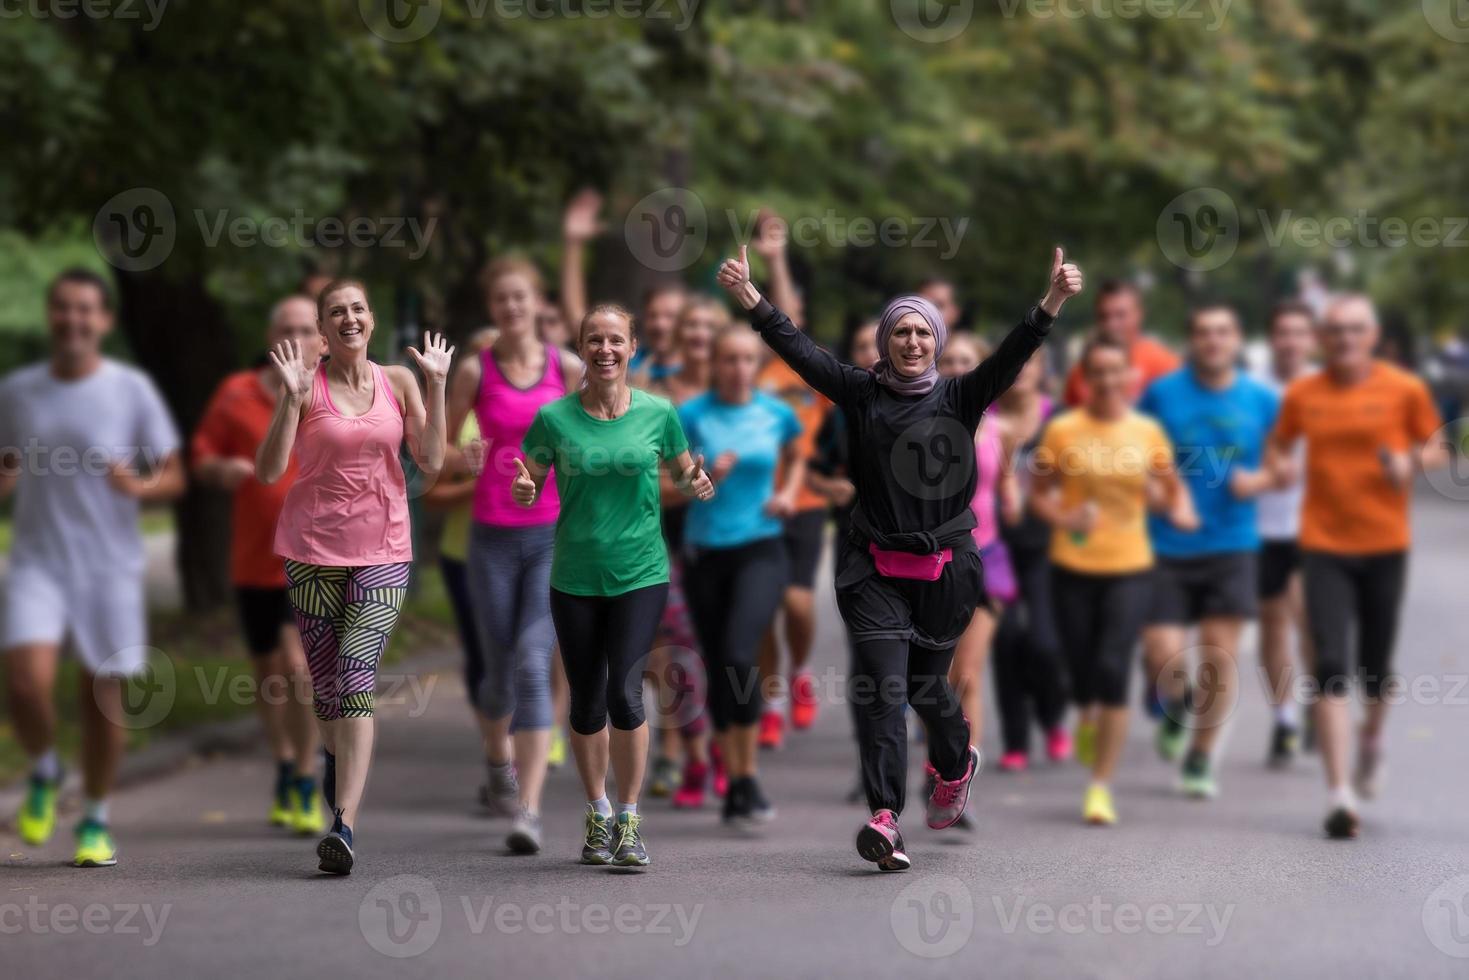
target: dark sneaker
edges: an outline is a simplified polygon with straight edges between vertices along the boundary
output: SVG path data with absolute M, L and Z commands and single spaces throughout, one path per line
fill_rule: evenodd
M 1218 786 L 1213 776 L 1211 761 L 1207 753 L 1197 750 L 1193 750 L 1188 753 L 1181 769 L 1179 787 L 1184 794 L 1194 799 L 1211 799 L 1218 794 Z
M 1299 749 L 1300 738 L 1298 730 L 1293 726 L 1276 721 L 1273 730 L 1267 763 L 1270 768 L 1283 769 L 1290 765 Z
M 497 766 L 492 764 L 488 768 L 488 780 L 481 792 L 481 801 L 493 815 L 513 818 L 520 812 L 518 778 L 513 765 Z
M 619 867 L 647 867 L 651 862 L 640 833 L 641 816 L 637 814 L 624 812 L 617 815 L 614 831 L 616 841 L 613 848 L 612 865 Z
M 884 809 L 876 812 L 857 834 L 856 844 L 859 855 L 866 860 L 876 863 L 880 870 L 889 872 L 906 871 L 912 866 L 905 853 L 903 839 L 898 827 L 896 816 L 892 811 Z
M 746 819 L 749 815 L 746 781 L 744 778 L 735 778 L 730 781 L 727 793 L 725 794 L 722 812 L 722 820 L 727 825 L 736 824 Z
M 981 766 L 981 757 L 978 749 L 971 744 L 968 753 L 968 765 L 965 773 L 956 780 L 945 780 L 930 768 L 933 780 L 933 788 L 928 800 L 927 811 L 927 824 L 932 830 L 947 829 L 960 821 L 966 809 L 973 778 Z
M 763 824 L 772 821 L 776 814 L 775 808 L 765 796 L 757 780 L 753 777 L 747 777 L 745 784 L 744 800 L 745 806 L 745 819 L 749 822 L 755 824 Z
M 1328 836 L 1333 839 L 1356 839 L 1359 834 L 1359 820 L 1356 814 L 1352 809 L 1342 806 L 1337 806 L 1331 810 L 1325 822 L 1325 829 Z
M 505 845 L 514 853 L 524 855 L 533 855 L 541 850 L 541 818 L 523 808 L 515 819 Z
M 613 858 L 611 844 L 612 818 L 589 810 L 586 814 L 584 845 L 581 856 L 581 863 L 589 865 L 609 865 Z
M 328 874 L 343 875 L 350 874 L 354 863 L 353 838 L 351 829 L 343 823 L 339 810 L 331 831 L 319 841 L 316 852 L 319 859 L 319 870 Z

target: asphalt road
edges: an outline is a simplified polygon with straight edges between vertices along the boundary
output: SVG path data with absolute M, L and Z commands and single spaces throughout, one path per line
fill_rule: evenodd
M 1269 722 L 1259 684 L 1247 683 L 1222 757 L 1222 796 L 1211 803 L 1185 801 L 1172 792 L 1174 773 L 1151 753 L 1149 723 L 1136 722 L 1117 788 L 1122 823 L 1113 829 L 1087 828 L 1078 819 L 1085 774 L 1075 765 L 1041 767 L 1021 776 L 981 773 L 976 792 L 977 832 L 930 833 L 911 799 L 907 833 L 914 869 L 906 875 L 879 876 L 855 856 L 851 840 L 864 814 L 841 801 L 854 776 L 846 708 L 828 705 L 815 729 L 765 758 L 767 789 L 781 812 L 767 834 L 755 838 L 723 831 L 714 812 L 676 814 L 656 800 L 644 804 L 653 868 L 638 875 L 577 866 L 581 803 L 572 771 L 554 774 L 547 801 L 547 850 L 536 858 L 510 857 L 502 847 L 505 824 L 479 815 L 472 800 L 480 773 L 462 690 L 452 672 L 421 676 L 383 711 L 377 762 L 359 834 L 359 870 L 344 880 L 316 874 L 312 842 L 288 838 L 263 824 L 270 765 L 264 755 L 208 762 L 126 790 L 113 803 L 122 862 L 110 871 L 69 869 L 69 834 L 33 851 L 1 835 L 0 944 L 7 977 L 368 976 L 619 977 L 939 975 L 1061 977 L 1463 977 L 1469 974 L 1469 795 L 1464 744 L 1469 721 L 1469 665 L 1462 624 L 1468 507 L 1428 493 L 1417 503 L 1417 547 L 1398 662 L 1412 696 L 1391 718 L 1387 796 L 1366 809 L 1364 838 L 1353 843 L 1325 840 L 1319 764 L 1310 756 L 1285 773 L 1262 766 Z M 817 668 L 842 669 L 840 626 L 828 597 L 822 612 Z M 1253 679 L 1256 662 L 1252 640 L 1243 659 Z

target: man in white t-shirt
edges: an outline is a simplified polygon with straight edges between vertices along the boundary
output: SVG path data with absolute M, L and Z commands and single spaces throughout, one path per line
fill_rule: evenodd
M 1269 702 L 1274 706 L 1275 717 L 1268 759 L 1271 767 L 1284 767 L 1292 761 L 1299 744 L 1298 707 L 1294 699 L 1291 636 L 1297 635 L 1304 667 L 1310 669 L 1310 645 L 1305 626 L 1298 540 L 1304 481 L 1298 481 L 1292 486 L 1257 496 L 1257 523 L 1262 541 L 1258 575 L 1260 606 L 1260 651 Z M 1312 361 L 1315 354 L 1315 315 L 1308 304 L 1289 300 L 1273 308 L 1268 326 L 1269 366 L 1256 377 L 1280 394 L 1293 382 L 1313 371 Z M 1298 451 L 1298 465 L 1304 452 L 1304 445 Z
M 185 490 L 179 435 L 155 386 L 141 371 L 101 356 L 101 346 L 114 321 L 109 283 L 91 271 L 75 270 L 62 273 L 50 286 L 46 303 L 51 352 L 47 361 L 16 370 L 0 380 L 0 499 L 14 492 L 13 540 L 0 608 L 0 634 L 15 732 L 33 764 L 28 794 L 15 823 L 27 844 L 43 845 L 54 832 L 56 797 L 62 774 L 55 747 L 54 688 L 61 648 L 65 642 L 80 662 L 82 746 L 85 806 L 74 864 L 83 868 L 116 864 L 106 804 L 130 728 L 139 724 L 123 710 L 125 680 L 147 670 L 143 543 L 138 524 L 140 505 L 175 499 Z

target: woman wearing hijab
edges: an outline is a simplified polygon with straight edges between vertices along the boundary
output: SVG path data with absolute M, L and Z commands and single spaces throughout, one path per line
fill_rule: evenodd
M 984 596 L 982 565 L 970 531 L 977 525 L 970 504 L 976 489 L 975 433 L 985 408 L 1012 384 L 1030 354 L 1040 346 L 1065 301 L 1082 290 L 1082 273 L 1056 249 L 1045 296 L 978 367 L 961 376 L 941 379 L 935 366 L 949 336 L 947 324 L 932 303 L 918 296 L 899 296 L 884 311 L 878 327 L 879 362 L 869 371 L 846 365 L 818 346 L 763 297 L 751 281 L 746 249 L 726 261 L 718 273 L 719 282 L 747 312 L 765 342 L 811 386 L 841 407 L 847 422 L 851 477 L 857 494 L 841 572 L 835 583 L 839 608 L 855 650 L 850 696 L 856 706 L 864 788 L 873 816 L 857 834 L 857 852 L 886 872 L 910 868 L 896 819 L 904 804 L 907 752 L 904 704 L 911 705 L 925 725 L 932 787 L 926 818 L 931 829 L 950 828 L 963 814 L 979 759 L 968 724 L 947 679 L 954 648 Z

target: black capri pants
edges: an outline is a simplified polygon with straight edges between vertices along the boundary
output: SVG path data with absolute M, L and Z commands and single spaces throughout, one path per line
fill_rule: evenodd
M 1084 574 L 1053 566 L 1052 579 L 1056 623 L 1069 666 L 1073 700 L 1079 706 L 1098 704 L 1108 707 L 1125 707 L 1134 649 L 1150 607 L 1151 571 L 1116 574 Z
M 1355 674 L 1360 678 L 1365 696 L 1376 700 L 1389 678 L 1401 603 L 1406 581 L 1407 553 L 1403 552 L 1353 556 L 1303 550 L 1302 565 L 1307 624 L 1315 651 L 1315 677 L 1322 693 L 1345 697 L 1351 684 L 1350 632 L 1355 625 L 1357 653 Z
M 581 596 L 550 589 L 551 612 L 568 681 L 570 706 L 570 726 L 575 733 L 584 735 L 597 734 L 610 722 L 615 729 L 629 731 L 638 728 L 645 720 L 642 692 L 643 675 L 669 589 L 667 581 L 614 596 Z
M 761 641 L 781 602 L 789 577 L 787 548 L 781 537 L 771 537 L 734 548 L 695 549 L 690 555 L 683 584 L 707 670 L 709 711 L 716 731 L 723 732 L 732 726 L 752 726 L 757 722 L 762 704 L 757 660 Z

